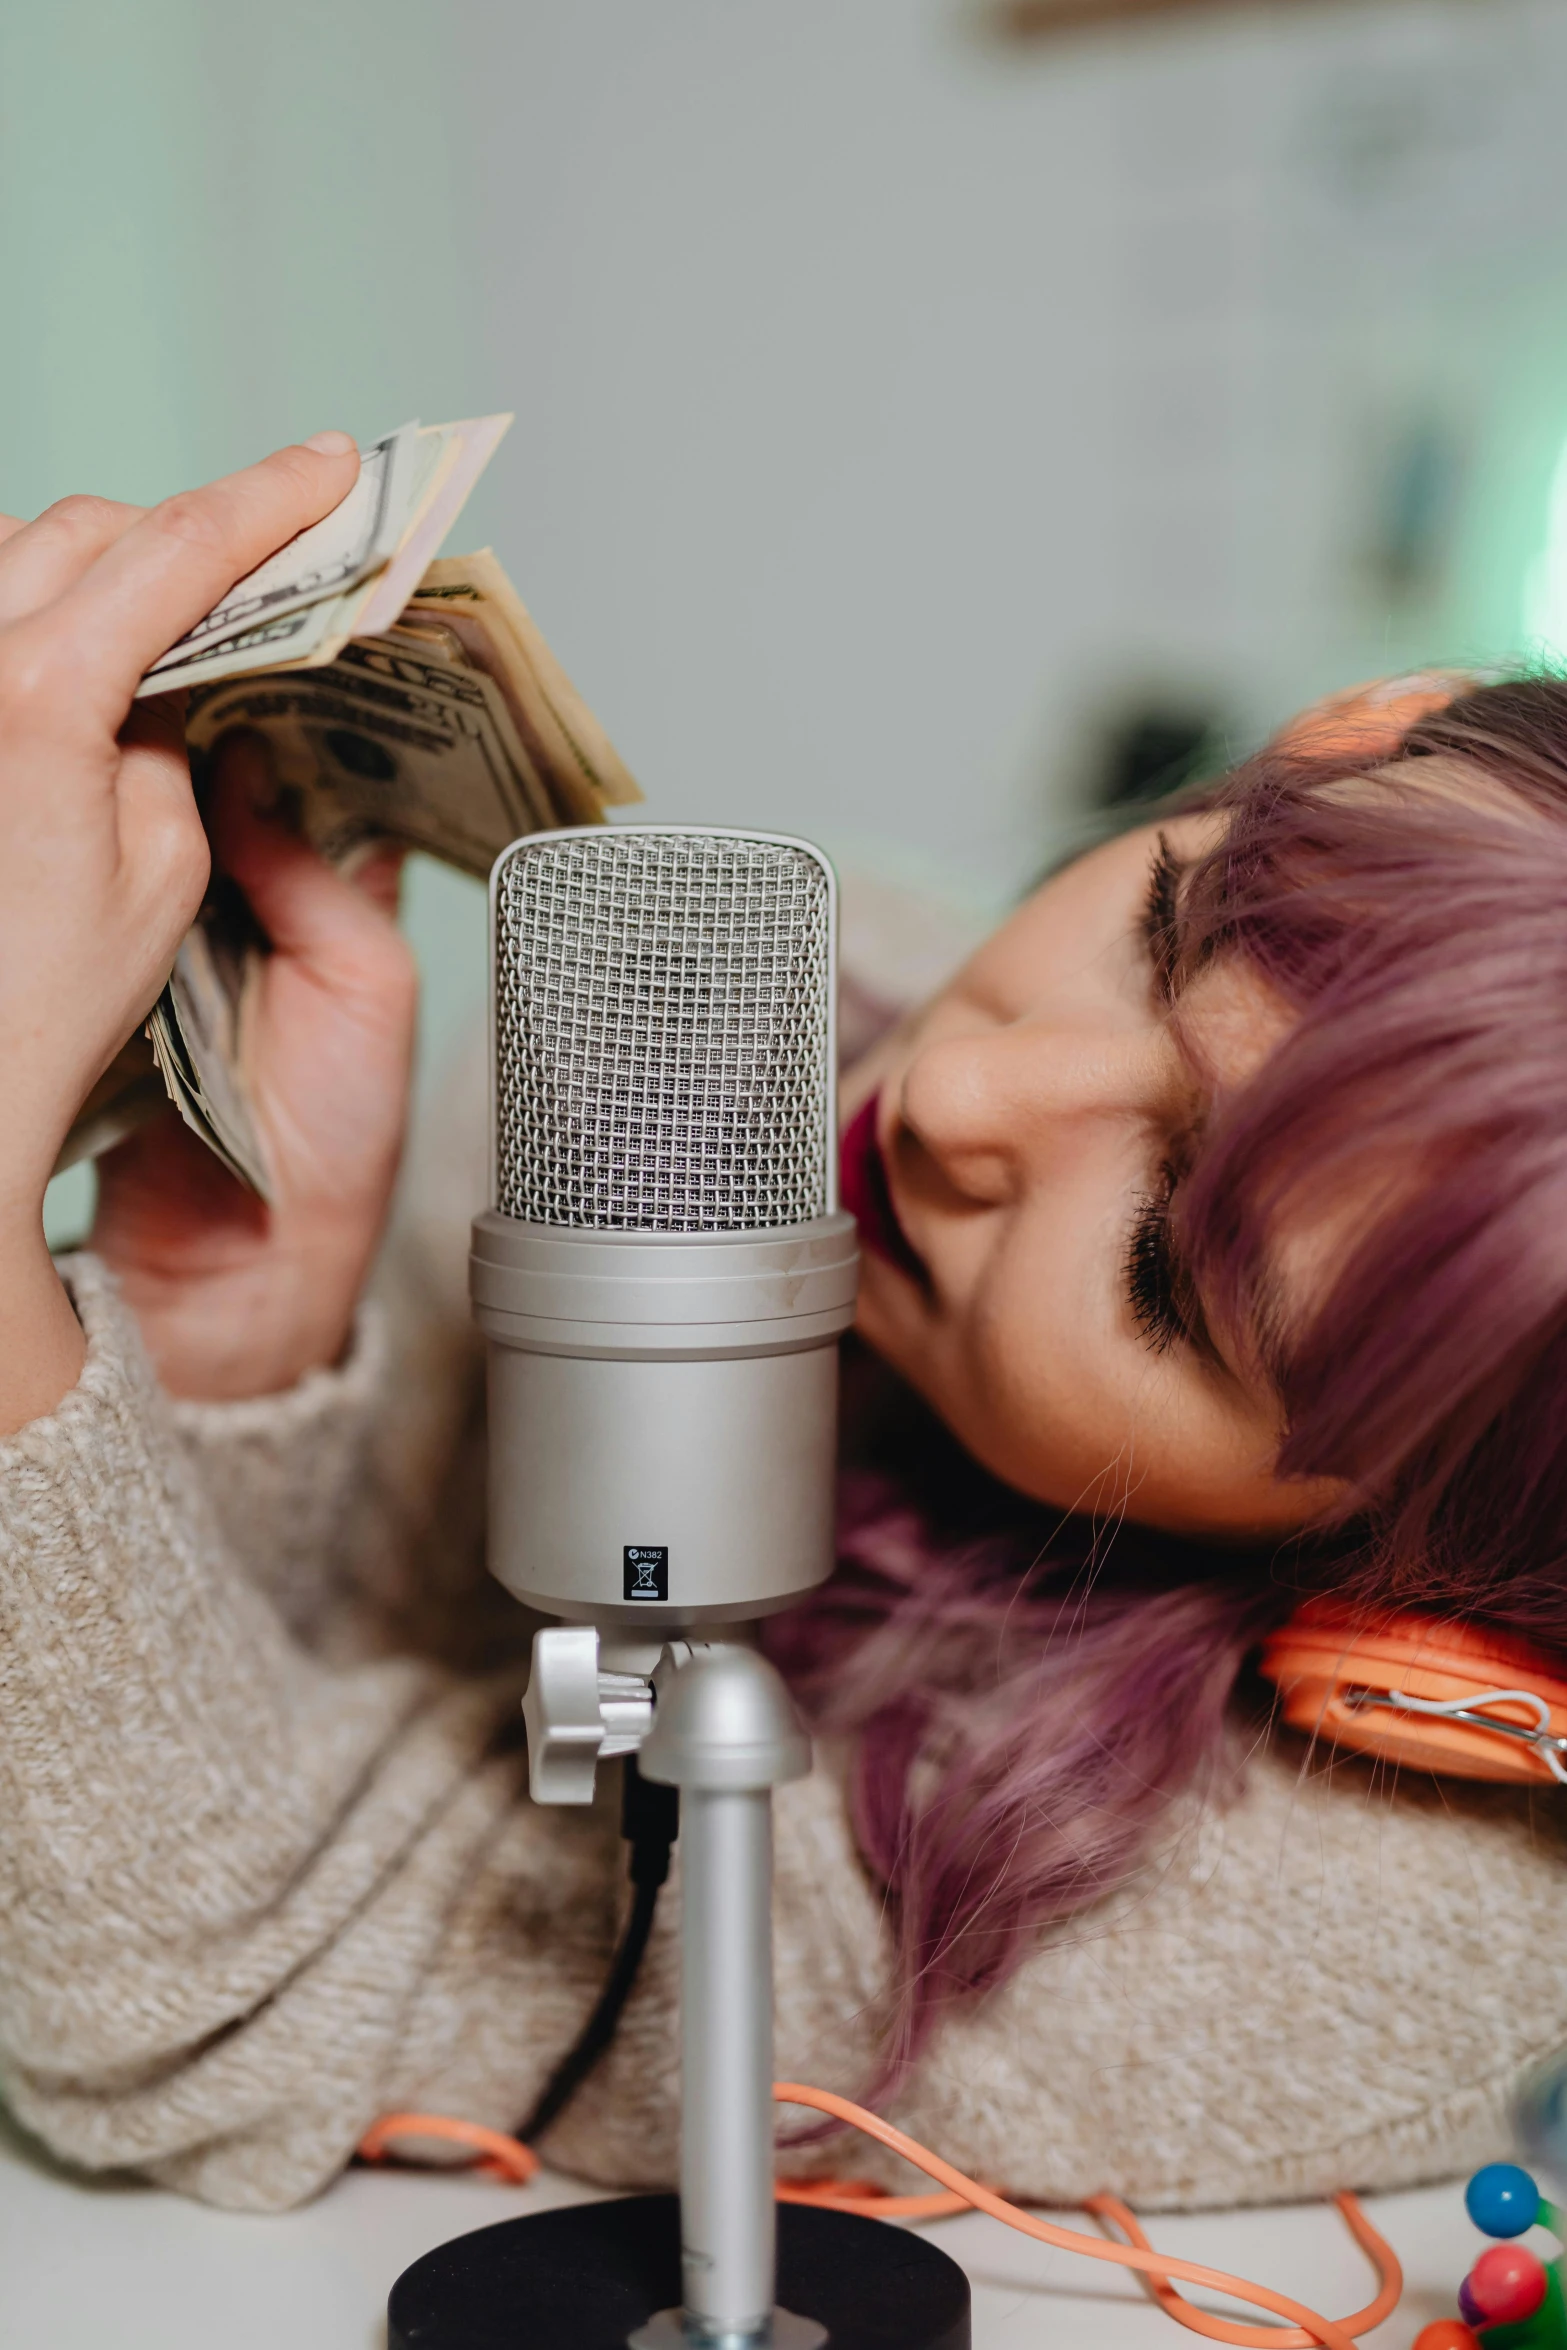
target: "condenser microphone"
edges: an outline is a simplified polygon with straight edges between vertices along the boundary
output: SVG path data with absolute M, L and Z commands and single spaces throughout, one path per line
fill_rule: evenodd
M 533 1800 L 591 1803 L 599 1761 L 635 1753 L 642 1788 L 678 1789 L 681 1855 L 681 2193 L 537 2216 L 477 2231 L 409 2268 L 389 2301 L 389 2350 L 438 2339 L 460 2350 L 499 2340 L 602 2349 L 850 2350 L 895 2338 L 912 2350 L 963 2350 L 969 2341 L 967 2281 L 945 2255 L 844 2212 L 788 2211 L 780 2249 L 774 2184 L 772 1792 L 810 1768 L 810 1750 L 782 1677 L 760 1649 L 721 1631 L 789 1605 L 832 1571 L 839 1337 L 852 1318 L 858 1262 L 853 1219 L 837 1207 L 834 1012 L 836 890 L 828 861 L 805 841 L 742 830 L 615 826 L 525 838 L 500 855 L 491 882 L 492 1193 L 473 1227 L 470 1291 L 488 1343 L 490 1565 L 511 1592 L 557 1622 L 537 1631 L 525 1714 Z M 651 1913 L 634 1911 L 588 2034 L 625 1994 Z
M 753 1619 L 791 1603 L 831 1572 L 838 1338 L 851 1320 L 858 1267 L 853 1218 L 837 1208 L 835 1089 L 836 882 L 814 846 L 785 836 L 708 828 L 615 826 L 526 837 L 501 855 L 491 880 L 492 1207 L 474 1221 L 470 1291 L 489 1344 L 490 1566 L 515 1595 L 545 1613 L 636 1637 Z

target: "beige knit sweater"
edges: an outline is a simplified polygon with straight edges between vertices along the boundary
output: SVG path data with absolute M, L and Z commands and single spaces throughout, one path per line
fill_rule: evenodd
M 410 1180 L 380 1290 L 346 1365 L 284 1396 L 235 1405 L 170 1404 L 151 1379 L 133 1324 L 90 1257 L 66 1268 L 91 1349 L 81 1382 L 55 1413 L 0 1447 L 0 2059 L 13 2108 L 59 2154 L 89 2167 L 127 2166 L 224 2205 L 283 2207 L 329 2182 L 378 2111 L 417 2105 L 513 2126 L 590 2006 L 616 1930 L 622 1860 L 610 1817 L 531 1807 L 515 1729 L 527 1624 L 482 1574 L 478 1364 L 463 1293 L 467 1211 L 482 1192 L 475 1118 L 439 1118 Z M 895 2108 L 903 2125 L 982 2177 L 1055 2201 L 1110 2185 L 1146 2208 L 1256 2200 L 1429 2179 L 1499 2153 L 1507 2088 L 1526 2061 L 1567 2041 L 1562 1800 L 1413 1782 L 1389 1796 L 1353 1763 L 1307 1776 L 1294 1745 L 1258 1752 L 1230 1809 L 1185 1815 L 1138 1884 L 1052 1936 L 1003 1991 L 950 2021 Z M 857 1860 L 833 1770 L 820 1764 L 778 1799 L 779 2069 L 853 2093 L 872 2063 L 870 2011 L 887 1958 L 879 1892 Z M 666 1898 L 663 1923 L 615 2050 L 551 2137 L 553 2162 L 603 2183 L 667 2184 L 675 2166 L 674 1911 Z M 838 2145 L 795 2158 L 795 2167 L 843 2167 Z M 854 2169 L 896 2176 L 871 2149 L 854 2147 Z

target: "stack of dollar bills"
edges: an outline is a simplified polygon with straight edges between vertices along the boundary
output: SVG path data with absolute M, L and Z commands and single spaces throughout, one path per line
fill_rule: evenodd
M 370 841 L 392 839 L 483 877 L 504 845 L 526 832 L 601 822 L 608 808 L 640 800 L 640 791 L 490 552 L 436 560 L 439 545 L 511 419 L 502 415 L 426 429 L 412 423 L 363 451 L 356 486 L 339 507 L 247 576 L 146 674 L 140 695 L 182 692 L 198 801 L 216 744 L 238 729 L 266 738 L 284 813 L 333 862 L 348 862 Z M 58 1167 L 104 1152 L 169 1100 L 232 1171 L 265 1198 L 268 1170 L 247 1102 L 242 1047 L 245 1001 L 267 947 L 234 888 L 217 879 L 144 1031 L 127 1042 L 78 1114 Z

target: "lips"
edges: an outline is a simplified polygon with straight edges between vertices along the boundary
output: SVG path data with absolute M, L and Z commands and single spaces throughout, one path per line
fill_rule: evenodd
M 877 1097 L 873 1097 L 857 1113 L 843 1133 L 840 1149 L 841 1203 L 856 1216 L 862 1242 L 879 1256 L 922 1285 L 927 1281 L 926 1269 L 904 1234 L 893 1205 L 885 1165 L 876 1132 Z

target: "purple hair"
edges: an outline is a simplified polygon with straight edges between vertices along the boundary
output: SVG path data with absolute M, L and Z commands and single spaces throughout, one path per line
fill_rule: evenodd
M 1179 1795 L 1222 1796 L 1235 1771 L 1234 1695 L 1250 1650 L 1311 1588 L 1474 1616 L 1567 1648 L 1567 749 L 1567 683 L 1533 678 L 1469 691 L 1390 748 L 1385 730 L 1356 755 L 1272 746 L 1201 798 L 1224 818 L 1222 837 L 1185 885 L 1184 971 L 1239 955 L 1295 1014 L 1281 1042 L 1243 1088 L 1214 1102 L 1200 1155 L 1178 1191 L 1182 1234 L 1210 1313 L 1253 1340 L 1284 1401 L 1281 1475 L 1338 1479 L 1348 1498 L 1333 1520 L 1265 1554 L 1208 1548 L 1137 1528 L 1063 1519 L 998 1486 L 870 1365 L 841 1495 L 839 1572 L 811 1606 L 772 1625 L 768 1642 L 820 1733 L 849 1742 L 854 1820 L 864 1857 L 886 1887 L 897 1942 L 883 2065 L 872 2095 L 890 2090 L 949 2003 L 999 1984 L 1052 1924 L 1102 1899 L 1138 1867 Z M 1304 1310 L 1279 1288 L 1272 1241 L 1290 1220 L 1322 1235 L 1320 1295 Z

